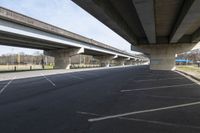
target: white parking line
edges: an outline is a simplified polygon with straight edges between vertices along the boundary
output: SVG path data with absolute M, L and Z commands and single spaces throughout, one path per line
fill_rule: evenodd
M 177 77 L 175 78 L 168 78 L 158 79 L 154 79 L 140 80 L 136 80 L 133 82 L 143 82 L 156 81 L 168 80 L 177 79 L 184 79 L 184 77 Z
M 147 120 L 143 119 L 129 118 L 124 117 L 120 117 L 120 119 L 125 120 L 133 121 L 142 122 L 153 124 L 160 125 L 168 126 L 179 127 L 184 127 L 191 128 L 200 129 L 200 126 L 186 125 L 172 123 L 159 121 Z
M 118 117 L 118 119 L 125 120 L 133 121 L 140 122 L 148 123 L 153 124 L 166 126 L 181 127 L 186 127 L 191 128 L 200 129 L 200 127 L 199 126 L 187 125 L 178 124 L 166 122 L 158 121 L 151 120 L 141 119 L 132 118 L 122 117 Z M 77 113 L 83 115 L 100 116 L 98 117 L 102 116 L 101 117 L 103 116 L 98 114 L 87 112 L 82 112 L 78 111 Z
M 160 98 L 173 99 L 189 99 L 193 100 L 196 99 L 200 99 L 200 96 L 199 98 L 197 97 L 187 97 L 173 96 L 168 96 L 156 95 L 142 94 L 143 95 L 151 97 Z
M 5 85 L 4 86 L 0 91 L 0 94 L 2 94 L 5 89 L 13 82 L 16 77 L 12 77 L 14 78 L 12 79 Z
M 78 114 L 87 115 L 100 116 L 102 116 L 94 113 L 87 112 L 77 111 Z
M 49 79 L 42 73 L 40 74 L 48 81 L 55 87 L 56 87 L 55 83 Z
M 125 92 L 138 91 L 150 90 L 157 89 L 167 88 L 180 87 L 185 86 L 198 85 L 195 83 L 191 83 L 189 84 L 181 84 L 177 85 L 163 86 L 154 87 L 144 88 L 134 89 L 124 90 L 119 91 L 121 92 Z
M 95 118 L 89 119 L 87 120 L 90 122 L 100 121 L 110 119 L 122 117 L 132 115 L 146 113 L 158 111 L 165 110 L 180 108 L 185 107 L 196 105 L 199 105 L 200 103 L 200 101 L 196 101 L 198 102 L 195 102 L 183 104 L 176 105 L 164 107 L 152 109 L 137 111 L 126 113 L 114 115 L 107 116 Z

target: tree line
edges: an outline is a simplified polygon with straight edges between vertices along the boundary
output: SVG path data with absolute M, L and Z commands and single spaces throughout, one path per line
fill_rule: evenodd
M 195 62 L 200 61 L 200 49 L 197 49 L 195 50 L 183 53 L 177 55 L 177 59 L 181 59 L 190 60 L 194 62 L 192 63 L 197 63 Z
M 4 54 L 0 56 L 0 65 L 18 65 L 33 64 L 38 65 L 42 63 L 42 59 L 44 63 L 48 65 L 52 64 L 54 63 L 54 59 L 52 57 L 46 56 L 42 54 L 36 53 L 38 54 L 30 55 L 25 54 L 22 52 L 18 54 Z

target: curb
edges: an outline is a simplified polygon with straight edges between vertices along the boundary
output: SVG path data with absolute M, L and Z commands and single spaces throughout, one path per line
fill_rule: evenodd
M 186 75 L 198 81 L 200 81 L 200 78 L 198 78 L 192 75 L 185 72 L 178 70 L 174 70 L 176 71 Z

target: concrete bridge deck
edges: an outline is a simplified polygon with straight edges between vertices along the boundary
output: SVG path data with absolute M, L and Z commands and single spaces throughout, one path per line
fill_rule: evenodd
M 75 3 L 99 20 L 132 44 L 132 50 L 139 50 L 149 55 L 151 61 L 150 65 L 150 69 L 155 70 L 173 70 L 175 65 L 175 55 L 180 53 L 189 51 L 195 48 L 200 48 L 200 43 L 198 44 L 200 37 L 200 1 L 198 0 L 86 0 L 88 1 L 80 0 L 73 0 Z
M 13 23 L 21 25 L 25 27 L 29 27 L 33 29 L 36 29 L 40 31 L 44 31 L 46 33 L 53 33 L 51 34 L 62 36 L 62 37 L 74 40 L 85 43 L 90 44 L 92 45 L 90 46 L 96 46 L 109 50 L 123 54 L 128 55 L 132 55 L 126 52 L 110 46 L 100 42 L 94 40 L 80 35 L 66 30 L 58 27 L 41 21 L 19 13 L 13 11 L 2 7 L 0 7 L 0 20 L 3 20 L 7 22 L 8 23 Z M 43 47 L 39 47 L 38 45 L 35 45 L 35 48 L 44 49 L 52 49 L 58 48 L 56 49 L 62 48 L 66 48 L 66 45 L 56 44 L 53 45 L 55 46 L 51 46 L 53 42 L 49 42 L 49 43 L 43 44 Z M 6 34 L 1 32 L 4 32 L 0 30 L 1 35 L 2 37 L 6 35 Z M 17 26 L 13 25 L 13 28 L 14 26 L 17 30 Z M 14 38 L 19 38 L 14 35 L 13 34 Z M 23 47 L 29 47 L 31 46 L 27 45 Z M 33 33 L 36 31 L 32 30 Z M 1 23 L 0 23 L 1 26 L 3 24 Z M 20 45 L 23 46 L 23 43 Z M 9 44 L 12 45 L 12 44 L 13 43 Z M 40 41 L 42 41 L 41 39 Z M 15 45 L 17 45 L 16 43 Z M 77 47 L 76 45 L 75 47 Z

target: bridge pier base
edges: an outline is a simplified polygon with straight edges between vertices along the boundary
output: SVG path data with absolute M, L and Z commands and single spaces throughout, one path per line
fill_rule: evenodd
M 125 63 L 127 60 L 128 59 L 119 57 L 115 59 L 115 62 L 118 64 L 116 65 L 125 66 Z
M 196 44 L 156 44 L 158 45 L 154 44 L 156 45 L 140 45 L 139 47 L 147 53 L 151 54 L 150 55 L 150 69 L 153 70 L 174 70 L 175 68 L 175 55 L 179 53 L 186 52 L 192 49 Z
M 94 58 L 100 61 L 101 68 L 102 67 L 110 67 L 111 65 L 110 66 L 113 56 L 94 56 Z
M 125 66 L 125 60 L 120 60 L 119 62 L 120 66 Z
M 134 64 L 134 60 L 132 59 L 128 60 L 127 60 L 125 64 L 129 65 L 133 65 Z
M 153 70 L 175 70 L 175 52 L 174 50 L 170 48 L 171 49 L 164 49 L 156 50 L 156 49 L 151 51 L 150 60 L 150 69 Z
M 99 60 L 100 62 L 101 67 L 110 67 L 111 65 L 111 61 L 113 60 L 114 56 L 109 56 L 111 55 L 107 56 L 94 56 L 94 58 Z
M 78 54 L 84 53 L 84 49 L 80 48 L 70 48 L 68 49 L 51 50 L 48 50 L 44 51 L 44 54 L 50 56 L 54 57 L 55 66 L 53 67 L 56 69 L 70 69 L 71 67 L 71 57 Z

